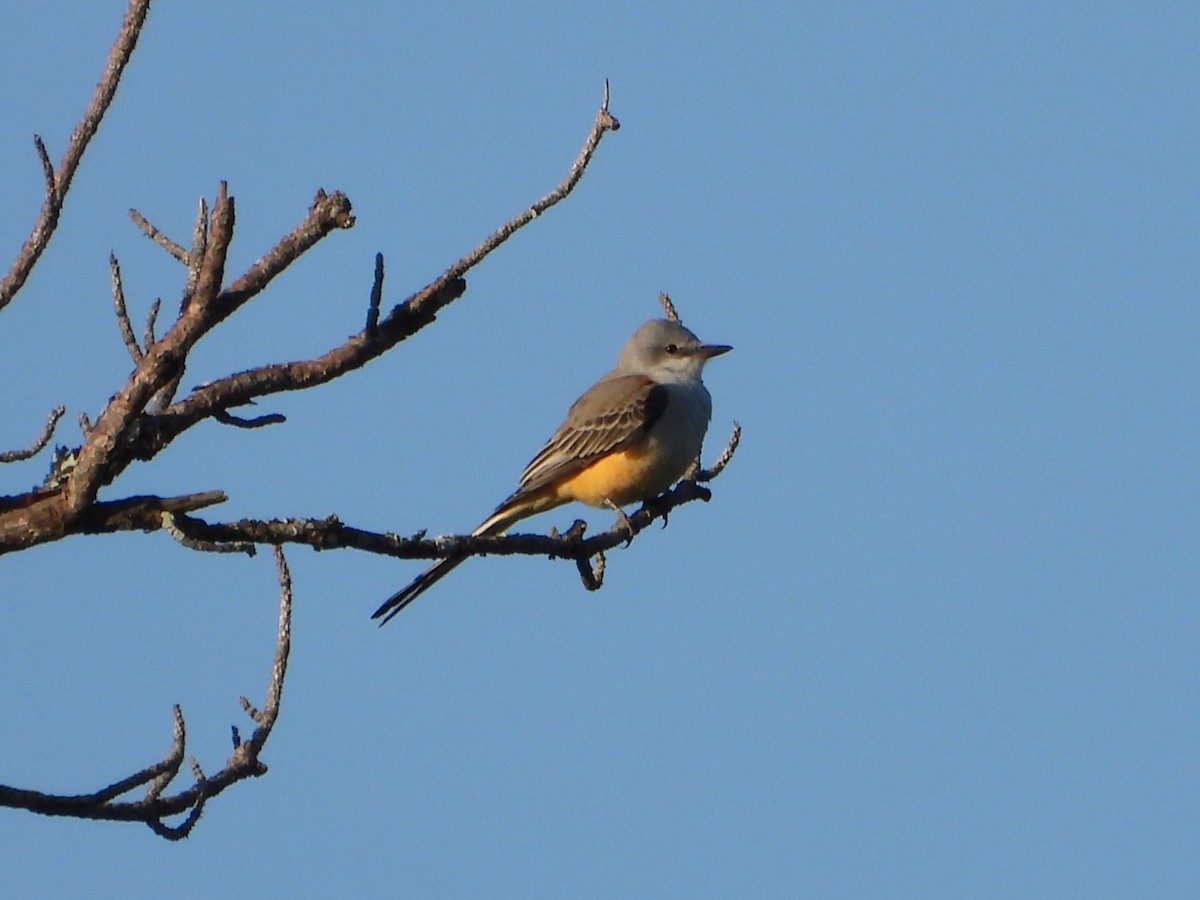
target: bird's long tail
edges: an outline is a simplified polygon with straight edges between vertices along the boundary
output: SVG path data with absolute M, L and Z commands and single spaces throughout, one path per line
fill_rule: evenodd
M 402 589 L 394 594 L 373 613 L 372 619 L 381 619 L 380 626 L 386 623 L 427 590 L 468 558 L 460 555 L 445 558 L 437 561 Z M 492 515 L 471 532 L 472 536 L 496 535 L 501 533 L 517 521 L 549 507 L 543 501 L 543 491 L 531 496 L 519 491 L 499 506 Z
M 384 625 L 424 592 L 467 559 L 463 555 L 438 560 L 406 586 L 394 594 L 373 613 L 372 619 L 381 619 L 380 626 Z

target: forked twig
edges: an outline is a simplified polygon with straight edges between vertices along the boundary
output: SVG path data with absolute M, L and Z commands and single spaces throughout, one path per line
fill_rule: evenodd
M 9 270 L 0 283 L 0 309 L 4 308 L 22 287 L 48 244 L 57 226 L 63 201 L 86 149 L 112 101 L 124 70 L 134 50 L 150 6 L 150 0 L 130 0 L 122 25 L 110 52 L 105 69 L 86 111 L 74 130 L 57 169 L 50 165 L 49 157 L 41 138 L 35 136 L 35 145 L 44 170 L 47 186 L 46 197 L 33 228 Z
M 280 586 L 279 622 L 264 710 L 253 712 L 254 730 L 249 740 L 236 742 L 232 753 L 221 770 L 208 777 L 195 760 L 190 761 L 194 784 L 176 794 L 166 794 L 167 790 L 180 771 L 186 752 L 186 731 L 181 710 L 177 705 L 173 707 L 173 738 L 171 748 L 162 760 L 94 792 L 76 795 L 58 795 L 0 785 L 0 806 L 23 809 L 45 815 L 112 821 L 143 822 L 162 838 L 176 840 L 186 837 L 199 818 L 207 801 L 239 781 L 265 774 L 268 768 L 259 758 L 279 715 L 291 644 L 292 589 L 290 573 L 282 549 L 275 547 L 275 557 Z M 123 801 L 119 798 L 142 786 L 147 786 L 143 799 Z M 163 822 L 164 817 L 187 814 L 179 825 L 168 825 Z M 242 698 L 243 709 L 253 710 L 248 701 Z

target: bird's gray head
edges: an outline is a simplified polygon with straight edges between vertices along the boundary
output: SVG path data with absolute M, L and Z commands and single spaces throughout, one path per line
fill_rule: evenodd
M 709 359 L 733 349 L 729 345 L 704 344 L 689 330 L 678 323 L 665 319 L 649 320 L 639 327 L 623 348 L 614 372 L 621 375 L 644 374 L 652 376 L 656 381 L 698 382 L 704 365 Z

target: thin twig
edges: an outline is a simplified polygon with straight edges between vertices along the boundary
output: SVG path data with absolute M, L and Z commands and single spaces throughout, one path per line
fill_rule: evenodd
M 603 585 L 603 581 L 606 565 L 606 558 L 603 551 L 598 551 L 590 561 L 587 557 L 580 557 L 575 560 L 584 588 L 591 592 L 599 590 Z
M 459 277 L 475 266 L 519 229 L 568 196 L 582 177 L 603 137 L 607 132 L 620 130 L 620 122 L 609 113 L 609 87 L 606 79 L 603 101 L 582 149 L 567 175 L 559 185 L 536 202 L 532 206 L 503 225 L 473 250 L 450 267 L 442 278 L 448 280 Z
M 286 416 L 276 413 L 266 414 L 251 418 L 238 417 L 225 410 L 218 410 L 213 413 L 213 419 L 222 424 L 244 429 L 252 429 L 286 422 Z
M 189 265 L 189 255 L 186 249 L 169 238 L 145 218 L 138 210 L 131 208 L 129 214 L 133 220 L 148 237 L 165 250 L 172 256 L 185 265 Z
M 256 548 L 252 543 L 244 542 L 214 542 L 201 540 L 188 536 L 178 527 L 174 514 L 170 512 L 163 512 L 161 516 L 162 529 L 170 536 L 185 548 L 201 552 L 222 553 L 244 553 L 249 556 L 256 556 Z
M 156 298 L 152 304 L 148 313 L 146 325 L 144 330 L 143 343 L 147 352 L 156 344 L 155 328 L 155 324 L 161 305 L 161 298 Z
M 664 292 L 659 292 L 659 298 L 660 302 L 668 319 L 674 323 L 682 324 L 674 305 L 669 296 Z
M 156 411 L 160 411 L 169 407 L 176 394 L 183 375 L 183 371 L 179 371 L 172 379 L 167 382 L 159 392 L 155 395 L 155 399 L 149 405 Z
M 180 329 L 177 340 L 192 343 L 199 338 L 208 308 L 219 290 L 229 243 L 232 239 L 233 201 L 227 194 L 227 182 L 221 181 L 219 185 L 217 198 L 211 215 L 205 198 L 199 198 L 197 216 L 194 224 L 192 248 L 188 256 L 188 272 L 180 303 L 180 312 L 176 324 Z M 147 404 L 155 411 L 164 410 L 173 402 L 183 375 L 183 368 L 180 364 Z M 200 313 L 192 318 L 193 323 L 190 328 L 182 322 L 192 303 L 197 302 Z M 189 337 L 189 330 L 195 336 Z
M 53 435 L 56 425 L 65 413 L 65 406 L 59 405 L 50 412 L 41 432 L 32 444 L 24 449 L 0 452 L 0 463 L 7 463 L 29 459 L 38 453 L 47 446 Z
M 4 308 L 22 287 L 48 244 L 58 224 L 59 214 L 77 168 L 91 139 L 95 134 L 112 101 L 124 70 L 135 48 L 150 5 L 150 0 L 130 0 L 121 28 L 110 51 L 105 69 L 86 111 L 72 133 L 63 157 L 56 170 L 49 166 L 49 157 L 40 138 L 34 138 L 47 180 L 47 195 L 31 232 L 6 275 L 0 282 L 0 309 Z
M 209 228 L 209 214 L 206 198 L 200 197 L 198 205 L 198 212 L 194 223 L 191 249 L 187 256 L 188 271 L 181 300 L 181 312 L 187 307 L 195 291 L 200 275 L 201 268 L 205 260 Z
M 369 335 L 373 334 L 377 326 L 379 318 L 384 276 L 384 258 L 382 253 L 377 253 L 375 259 L 375 266 L 373 282 L 366 321 L 365 331 Z
M 349 199 L 341 191 L 328 194 L 323 190 L 318 190 L 304 220 L 250 267 L 243 275 L 234 281 L 221 293 L 219 307 L 219 321 L 236 311 L 243 304 L 264 290 L 270 282 L 313 246 L 336 230 L 353 228 L 355 221 Z
M 695 474 L 694 479 L 698 482 L 708 482 L 718 477 L 731 460 L 739 445 L 742 431 L 740 424 L 735 422 L 731 435 L 725 447 L 712 466 L 707 469 L 702 469 Z
M 128 315 L 120 267 L 119 263 L 115 254 L 111 253 L 109 258 L 113 300 L 119 328 L 126 347 L 135 365 L 142 359 L 143 353 L 137 341 Z
M 206 802 L 237 782 L 266 774 L 267 768 L 259 757 L 278 718 L 290 649 L 292 602 L 291 578 L 282 551 L 277 547 L 275 553 L 280 585 L 280 609 L 275 648 L 263 711 L 253 717 L 256 726 L 250 740 L 238 742 L 223 768 L 213 776 L 207 776 L 195 759 L 190 760 L 194 784 L 176 794 L 166 795 L 166 790 L 179 772 L 186 753 L 186 734 L 181 710 L 175 705 L 172 746 L 164 759 L 99 791 L 78 795 L 58 795 L 0 785 L 0 806 L 23 809 L 45 815 L 112 821 L 141 821 L 164 839 L 176 840 L 186 837 L 198 820 Z M 121 801 L 117 798 L 142 785 L 148 785 L 145 797 L 139 800 Z M 163 818 L 186 813 L 186 818 L 178 825 L 165 825 Z
M 424 308 L 445 285 L 459 279 L 524 226 L 569 195 L 584 174 L 601 140 L 607 132 L 620 130 L 620 122 L 609 113 L 609 88 L 606 80 L 603 101 L 583 146 L 567 175 L 555 188 L 528 208 L 498 228 L 470 252 L 455 262 L 436 280 L 422 291 L 402 304 L 408 313 L 419 317 L 432 316 L 440 307 L 430 309 Z
M 187 838 L 202 814 L 207 797 L 203 790 L 199 790 L 195 802 L 182 823 L 177 826 L 167 826 L 160 818 L 154 817 L 147 819 L 146 823 L 156 835 L 172 842 Z M 205 782 L 203 773 L 192 759 L 193 776 L 197 785 L 203 785 Z
M 319 357 L 303 361 L 269 365 L 210 382 L 163 411 L 170 414 L 157 421 L 163 428 L 155 438 L 165 446 L 174 436 L 217 409 L 235 407 L 265 394 L 314 387 L 362 366 L 421 329 L 443 308 L 463 294 L 467 286 L 462 276 L 520 228 L 568 195 L 580 180 L 605 133 L 619 129 L 619 122 L 609 113 L 607 84 L 604 102 L 593 123 L 582 149 L 561 184 L 524 212 L 500 227 L 472 251 L 455 262 L 439 277 L 392 309 L 386 317 Z M 222 300 L 228 303 L 243 303 L 245 294 L 260 291 L 275 272 L 263 263 L 293 252 L 291 242 L 314 233 L 306 222 L 222 293 Z M 342 194 L 326 195 L 323 191 L 318 194 L 309 218 L 325 227 L 352 227 L 349 202 Z M 382 260 L 377 260 L 375 287 L 382 291 Z M 269 276 L 259 274 L 265 268 Z
M 281 596 L 275 655 L 268 687 L 265 707 L 261 715 L 254 717 L 258 725 L 249 741 L 256 756 L 265 744 L 278 718 L 290 651 L 292 606 L 293 602 L 291 575 L 282 547 L 275 544 L 273 551 L 281 588 Z
M 34 140 L 35 148 L 42 166 L 44 179 L 46 201 L 61 209 L 61 199 L 58 192 L 58 183 L 54 167 L 43 139 L 40 135 L 34 134 Z
M 181 707 L 177 703 L 173 707 L 173 743 L 167 757 L 158 765 L 160 768 L 153 781 L 147 789 L 146 799 L 156 799 L 176 776 L 184 758 L 186 749 L 186 729 Z M 155 768 L 151 767 L 147 772 Z

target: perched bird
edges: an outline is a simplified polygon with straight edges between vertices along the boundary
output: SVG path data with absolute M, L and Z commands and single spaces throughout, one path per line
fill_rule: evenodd
M 644 322 L 626 343 L 613 370 L 601 378 L 572 405 L 562 425 L 526 467 L 518 489 L 470 534 L 476 536 L 501 534 L 517 521 L 572 501 L 617 509 L 654 498 L 680 479 L 698 457 L 711 415 L 711 396 L 700 378 L 707 360 L 733 349 L 728 345 L 705 344 L 678 322 L 663 319 Z M 382 604 L 372 617 L 386 622 L 466 559 L 463 555 L 441 559 Z

